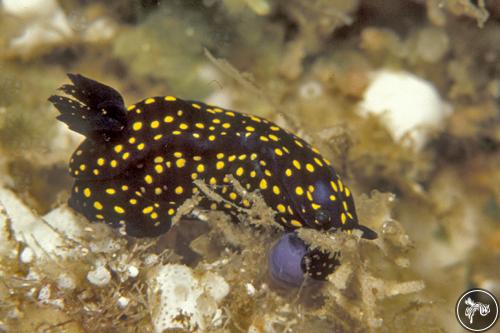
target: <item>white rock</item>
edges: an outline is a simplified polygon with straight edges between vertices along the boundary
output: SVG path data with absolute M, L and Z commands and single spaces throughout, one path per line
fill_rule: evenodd
M 129 277 L 134 278 L 138 276 L 139 272 L 139 269 L 135 266 L 131 265 L 127 267 L 127 272 L 129 276 Z
M 249 283 L 245 284 L 245 285 L 247 292 L 248 295 L 251 296 L 255 295 L 256 291 L 255 287 L 250 283 Z
M 81 239 L 84 235 L 84 229 L 87 223 L 74 214 L 76 213 L 66 205 L 63 205 L 54 209 L 41 218 L 52 227 L 62 234 L 67 238 L 74 240 Z
M 148 292 L 152 304 L 153 322 L 156 332 L 160 333 L 166 330 L 183 329 L 189 330 L 198 327 L 201 331 L 205 331 L 210 325 L 214 325 L 222 321 L 216 319 L 221 316 L 217 304 L 229 293 L 229 286 L 222 277 L 214 273 L 208 272 L 201 276 L 195 276 L 190 268 L 186 266 L 170 264 L 159 268 L 150 285 L 150 289 Z M 182 316 L 184 320 L 179 320 Z
M 34 257 L 34 253 L 32 249 L 28 247 L 24 248 L 20 256 L 20 259 L 22 263 L 31 263 Z
M 88 272 L 87 276 L 87 280 L 92 284 L 97 285 L 95 286 L 101 287 L 105 286 L 110 282 L 111 278 L 111 273 L 103 266 L 98 266 L 95 270 Z
M 52 229 L 37 216 L 12 192 L 4 188 L 0 187 L 0 203 L 5 211 L 5 213 L 10 219 L 13 237 L 16 241 L 23 242 L 32 250 L 37 257 L 46 257 L 47 253 L 64 255 L 60 248 L 64 247 L 64 242 L 60 235 Z M 5 225 L 3 225 L 0 231 L 1 234 L 5 232 Z
M 144 265 L 147 266 L 151 266 L 157 263 L 158 263 L 159 259 L 158 255 L 154 254 L 150 254 L 145 258 L 144 263 Z
M 57 284 L 58 288 L 68 290 L 72 290 L 76 288 L 76 283 L 75 279 L 71 276 L 65 273 L 63 273 L 59 275 L 57 279 Z
M 450 112 L 450 107 L 442 101 L 436 88 L 429 82 L 419 77 L 404 71 L 381 70 L 374 73 L 370 84 L 364 94 L 363 100 L 359 106 L 361 114 L 366 115 L 371 113 L 381 115 L 396 141 L 407 135 L 411 138 L 416 149 L 420 149 L 426 141 L 427 137 L 424 130 L 429 129 L 438 129 L 442 127 L 444 119 Z
M 123 309 L 124 308 L 129 304 L 130 300 L 129 298 L 122 296 L 120 296 L 117 301 L 117 305 L 121 308 Z
M 50 286 L 46 285 L 39 290 L 38 296 L 38 300 L 41 302 L 47 302 L 50 298 L 51 295 Z
M 10 222 L 10 228 L 14 241 L 23 242 L 29 250 L 21 256 L 21 260 L 30 260 L 31 250 L 35 258 L 46 258 L 50 255 L 53 258 L 57 256 L 64 257 L 74 256 L 78 255 L 77 250 L 69 239 L 78 240 L 83 234 L 84 222 L 80 219 L 65 205 L 55 209 L 42 217 L 35 214 L 11 191 L 0 186 L 0 255 L 7 256 L 12 249 L 13 243 L 8 241 L 7 226 L 7 218 Z

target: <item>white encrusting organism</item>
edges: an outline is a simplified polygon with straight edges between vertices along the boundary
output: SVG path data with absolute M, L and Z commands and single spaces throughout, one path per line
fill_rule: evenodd
M 431 83 L 411 73 L 403 71 L 396 71 L 383 69 L 376 72 L 372 75 L 372 80 L 365 92 L 359 107 L 361 114 L 365 115 L 372 114 L 381 115 L 390 132 L 395 140 L 399 140 L 407 136 L 411 139 L 414 147 L 420 149 L 427 140 L 426 131 L 439 129 L 443 126 L 445 118 L 450 112 L 450 106 L 442 100 L 435 86 Z

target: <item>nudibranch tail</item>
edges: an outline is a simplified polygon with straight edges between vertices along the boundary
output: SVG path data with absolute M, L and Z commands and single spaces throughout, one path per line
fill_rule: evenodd
M 73 84 L 68 84 L 64 85 L 59 89 L 72 98 L 56 95 L 50 96 L 49 101 L 62 113 L 56 118 L 67 124 L 70 129 L 83 135 L 92 140 L 100 141 L 102 140 L 107 141 L 116 136 L 125 129 L 127 124 L 126 109 L 123 99 L 119 93 L 113 88 L 90 79 L 78 74 L 67 74 Z

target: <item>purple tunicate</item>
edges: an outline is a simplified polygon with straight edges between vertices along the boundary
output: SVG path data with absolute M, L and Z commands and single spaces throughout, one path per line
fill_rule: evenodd
M 302 240 L 292 233 L 289 233 L 282 236 L 278 242 L 273 247 L 268 258 L 269 268 L 272 278 L 290 285 L 297 286 L 301 285 L 304 280 L 304 273 L 301 267 L 301 262 L 307 250 L 306 246 Z

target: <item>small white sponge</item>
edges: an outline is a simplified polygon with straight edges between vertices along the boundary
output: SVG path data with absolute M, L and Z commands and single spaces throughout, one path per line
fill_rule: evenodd
M 155 332 L 160 333 L 166 330 L 179 329 L 205 331 L 207 328 L 215 326 L 220 323 L 221 310 L 218 309 L 218 303 L 229 293 L 229 286 L 223 278 L 215 273 L 207 272 L 202 275 L 194 275 L 192 270 L 188 266 L 173 264 L 168 264 L 158 269 L 150 285 L 149 296 L 152 307 L 153 324 L 155 328 Z
M 450 111 L 450 107 L 442 101 L 436 88 L 429 82 L 419 77 L 407 72 L 401 71 L 381 70 L 374 73 L 372 80 L 364 94 L 363 100 L 360 105 L 360 110 L 362 114 L 382 114 L 388 128 L 391 132 L 395 141 L 400 139 L 407 134 L 413 141 L 415 148 L 419 149 L 424 145 L 427 139 L 425 129 L 440 129 L 443 124 L 443 120 Z

